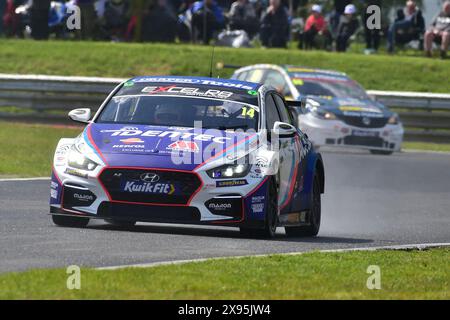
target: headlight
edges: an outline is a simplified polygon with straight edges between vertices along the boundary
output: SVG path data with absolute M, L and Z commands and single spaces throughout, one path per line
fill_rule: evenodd
M 94 162 L 87 158 L 82 154 L 73 146 L 70 151 L 68 157 L 68 164 L 69 166 L 74 168 L 79 169 L 90 171 L 94 170 L 97 166 L 98 164 Z
M 390 124 L 395 125 L 399 123 L 399 118 L 397 114 L 392 115 L 389 119 L 388 124 Z
M 336 120 L 337 118 L 335 114 L 331 112 L 318 108 L 313 108 L 311 111 L 311 113 L 316 117 L 325 120 Z
M 237 178 L 243 177 L 247 175 L 250 169 L 250 165 L 248 164 L 228 164 L 207 171 L 208 176 L 214 179 Z

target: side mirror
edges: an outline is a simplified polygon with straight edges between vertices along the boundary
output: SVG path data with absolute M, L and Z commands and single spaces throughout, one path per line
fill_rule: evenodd
M 284 122 L 280 122 L 278 121 L 274 123 L 273 132 L 279 136 L 280 138 L 284 138 L 293 137 L 297 131 L 297 129 L 293 126 L 290 124 Z
M 91 118 L 91 110 L 88 108 L 81 108 L 79 109 L 75 109 L 71 111 L 70 111 L 68 115 L 71 120 L 78 122 L 85 123 L 89 123 L 89 121 Z

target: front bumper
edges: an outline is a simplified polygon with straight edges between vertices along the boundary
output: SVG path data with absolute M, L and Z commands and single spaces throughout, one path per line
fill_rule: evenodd
M 227 180 L 214 180 L 208 177 L 205 172 L 175 172 L 179 176 L 184 173 L 183 181 L 180 180 L 176 188 L 186 192 L 180 195 L 160 195 L 130 194 L 128 198 L 117 189 L 119 185 L 110 179 L 113 174 L 119 175 L 126 171 L 122 168 L 99 168 L 90 173 L 61 166 L 54 168 L 52 176 L 50 204 L 50 214 L 83 216 L 91 218 L 169 223 L 210 224 L 216 225 L 260 227 L 264 221 L 265 215 L 267 178 L 250 176 L 241 179 Z M 147 172 L 162 172 L 162 169 L 144 168 L 125 168 L 129 170 L 137 171 L 137 175 Z
M 388 124 L 381 128 L 368 128 L 353 126 L 347 124 L 340 120 L 322 120 L 309 114 L 299 116 L 299 126 L 302 131 L 306 133 L 315 146 L 323 146 L 354 147 L 373 150 L 392 151 L 400 151 L 403 139 L 404 130 L 402 124 L 392 125 Z

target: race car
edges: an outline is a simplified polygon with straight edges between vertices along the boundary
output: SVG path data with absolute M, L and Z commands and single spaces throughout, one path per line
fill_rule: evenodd
M 282 96 L 274 89 L 264 85 L 226 79 L 168 76 L 142 76 L 125 81 L 115 88 L 92 118 L 90 109 L 76 109 L 69 113 L 70 119 L 88 124 L 78 137 L 60 139 L 54 157 L 50 199 L 50 213 L 55 224 L 68 227 L 85 227 L 90 219 L 102 219 L 117 226 L 132 227 L 137 221 L 145 222 L 180 223 L 239 227 L 244 236 L 273 237 L 278 226 L 284 226 L 287 234 L 295 236 L 315 236 L 319 231 L 321 216 L 321 195 L 324 191 L 324 167 L 321 155 L 315 151 L 311 143 L 302 132 L 294 126 L 294 120 Z
M 388 155 L 400 150 L 403 139 L 404 130 L 398 115 L 380 103 L 371 99 L 360 85 L 343 73 L 334 71 L 292 66 L 283 66 L 264 64 L 258 64 L 237 69 L 233 74 L 232 79 L 268 84 L 274 87 L 289 100 L 298 100 L 302 97 L 306 98 L 306 112 L 298 112 L 298 127 L 307 134 L 316 147 L 325 146 L 350 147 L 368 149 L 371 153 Z

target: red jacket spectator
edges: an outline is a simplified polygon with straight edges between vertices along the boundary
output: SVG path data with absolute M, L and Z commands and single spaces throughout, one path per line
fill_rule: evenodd
M 316 26 L 315 27 L 318 32 L 323 31 L 325 31 L 327 26 L 326 23 L 326 22 L 323 16 L 314 12 L 307 18 L 304 29 L 306 31 L 308 31 L 312 26 Z

